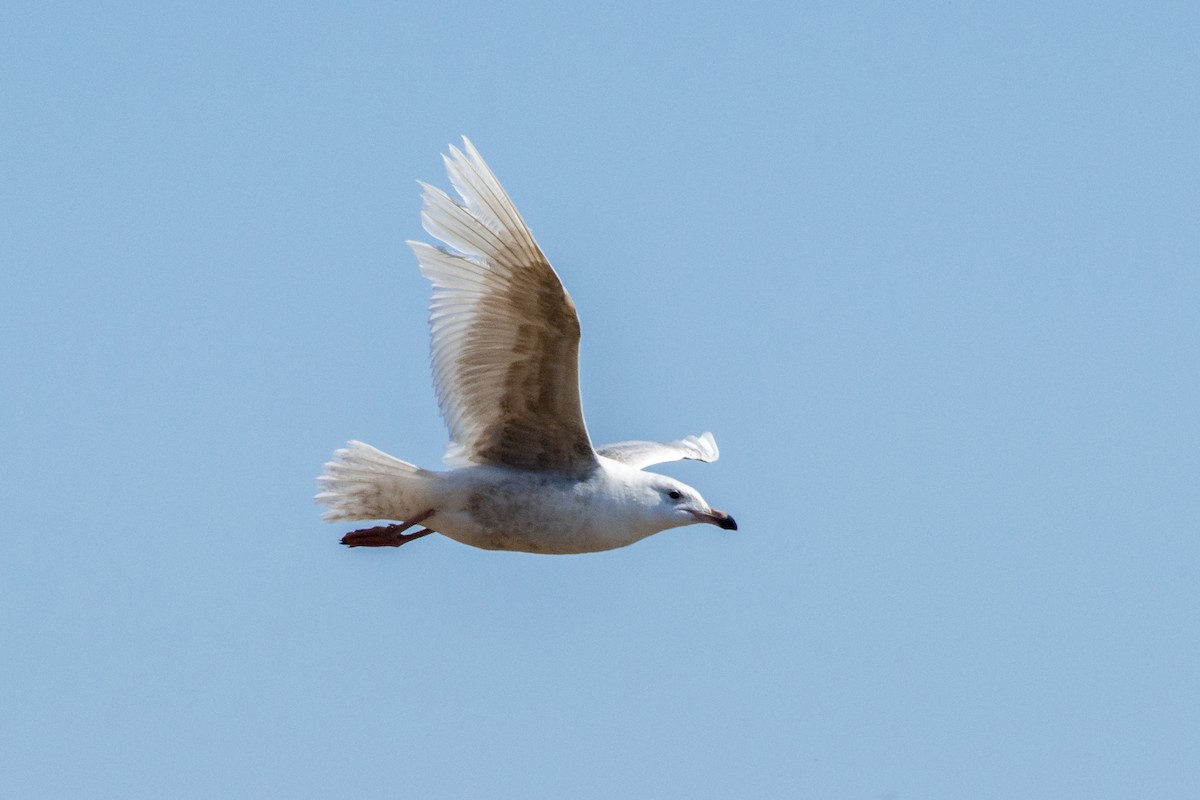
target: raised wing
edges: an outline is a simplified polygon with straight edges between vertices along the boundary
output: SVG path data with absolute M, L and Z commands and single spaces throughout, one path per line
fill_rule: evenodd
M 507 194 L 470 142 L 464 137 L 464 152 L 452 146 L 444 159 L 449 177 L 462 200 L 457 202 L 439 189 L 424 184 L 422 220 L 425 230 L 454 250 L 409 242 L 434 289 L 430 315 L 435 392 L 451 439 L 445 458 L 451 464 L 484 464 L 579 473 L 589 470 L 597 463 L 582 415 L 578 376 L 579 323 L 573 303 Z
M 714 438 L 709 431 L 698 437 L 693 435 L 680 440 L 664 443 L 641 441 L 628 441 L 605 445 L 598 448 L 596 452 L 600 455 L 621 462 L 638 469 L 655 464 L 686 459 L 714 462 L 719 458 L 719 451 Z

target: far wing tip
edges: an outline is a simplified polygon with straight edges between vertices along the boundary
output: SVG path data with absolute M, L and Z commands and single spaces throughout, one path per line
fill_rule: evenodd
M 698 448 L 699 452 L 699 459 L 707 463 L 712 463 L 719 459 L 719 449 L 714 436 L 710 431 L 706 431 L 697 437 L 693 437 L 694 441 Z

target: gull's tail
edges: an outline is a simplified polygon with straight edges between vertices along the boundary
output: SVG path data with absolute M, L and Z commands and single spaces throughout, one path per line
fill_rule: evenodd
M 405 520 L 433 506 L 435 474 L 396 458 L 362 442 L 351 441 L 346 448 L 335 451 L 335 459 L 325 464 L 325 473 L 317 479 L 321 490 L 314 499 L 329 509 L 321 515 L 326 522 L 379 519 Z

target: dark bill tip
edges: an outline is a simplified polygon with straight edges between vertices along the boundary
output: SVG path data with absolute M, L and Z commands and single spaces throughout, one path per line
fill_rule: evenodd
M 737 524 L 733 517 L 716 509 L 712 509 L 710 521 L 722 529 L 727 530 L 732 530 L 736 531 L 738 528 Z

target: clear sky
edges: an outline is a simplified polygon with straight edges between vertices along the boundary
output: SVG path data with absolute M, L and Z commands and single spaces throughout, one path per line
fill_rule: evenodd
M 16 798 L 1007 798 L 1194 798 L 1200 790 L 1200 14 L 1195 3 L 736 3 L 721 9 L 690 3 L 113 4 L 107 8 L 11 2 L 0 8 L 0 500 L 0 796 Z M 351 437 L 434 468 L 446 442 L 428 375 L 427 286 L 403 240 L 421 237 L 417 178 L 446 186 L 438 153 L 465 132 L 508 188 L 576 301 L 583 322 L 582 385 L 587 423 L 598 442 L 716 432 L 721 461 L 664 467 L 736 517 L 741 531 L 685 527 L 615 552 L 569 558 L 483 552 L 434 536 L 397 550 L 346 550 L 311 500 L 322 462 Z

